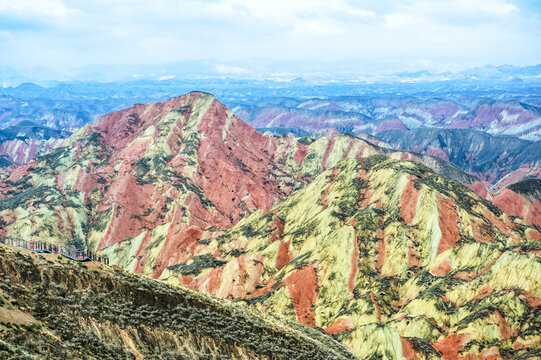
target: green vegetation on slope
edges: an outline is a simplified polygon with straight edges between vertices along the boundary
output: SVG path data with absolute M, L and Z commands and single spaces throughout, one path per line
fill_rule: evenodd
M 355 359 L 346 349 L 323 334 L 298 324 L 292 323 L 192 291 L 166 285 L 154 280 L 91 264 L 87 267 L 70 262 L 58 261 L 52 256 L 43 256 L 20 250 L 16 251 L 0 245 L 0 295 L 2 299 L 0 306 L 0 358 L 5 359 L 64 359 L 68 358 L 91 359 L 127 359 L 131 358 L 186 359 Z

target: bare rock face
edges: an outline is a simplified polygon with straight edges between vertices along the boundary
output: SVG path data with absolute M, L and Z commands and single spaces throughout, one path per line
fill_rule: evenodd
M 538 352 L 540 340 L 536 317 L 541 303 L 541 291 L 537 283 L 540 231 L 526 213 L 498 207 L 482 197 L 490 197 L 485 187 L 476 179 L 443 160 L 430 156 L 378 147 L 358 137 L 331 132 L 319 137 L 289 138 L 262 135 L 235 116 L 211 95 L 195 92 L 161 103 L 136 106 L 106 115 L 77 132 L 59 148 L 13 171 L 0 185 L 0 236 L 49 239 L 107 254 L 113 263 L 130 271 L 225 298 L 245 302 L 261 310 L 311 326 L 326 330 L 360 357 L 423 358 L 487 357 L 497 350 L 497 356 L 507 357 Z

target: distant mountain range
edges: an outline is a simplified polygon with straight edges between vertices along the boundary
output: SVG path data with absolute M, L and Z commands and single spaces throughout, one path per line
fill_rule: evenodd
M 378 96 L 348 97 L 301 100 L 286 99 L 273 103 L 255 101 L 254 106 L 238 105 L 233 108 L 236 114 L 256 128 L 297 128 L 311 133 L 333 128 L 346 132 L 357 134 L 367 133 L 374 135 L 389 129 L 406 130 L 421 128 L 470 128 L 486 132 L 493 135 L 510 135 L 531 140 L 541 139 L 541 107 L 515 100 L 505 101 L 465 98 L 460 99 L 422 98 L 410 96 Z
M 512 182 L 519 180 L 527 176 L 536 176 L 541 177 L 541 141 L 529 141 L 509 136 L 492 136 L 486 133 L 471 129 L 436 129 L 420 128 L 407 131 L 401 130 L 389 130 L 379 133 L 378 137 L 390 144 L 396 149 L 418 152 L 434 155 L 449 161 L 468 173 L 474 174 L 487 183 L 494 185 L 496 189 L 507 186 Z M 514 175 L 517 170 L 520 174 L 518 178 Z
M 536 357 L 541 353 L 539 260 L 541 235 L 537 182 L 527 179 L 501 191 L 493 203 L 477 178 L 438 157 L 378 146 L 356 136 L 331 130 L 316 136 L 298 137 L 261 135 L 209 93 L 193 92 L 164 102 L 139 105 L 107 114 L 75 133 L 58 148 L 15 169 L 0 179 L 0 235 L 67 243 L 108 255 L 113 263 L 129 271 L 241 303 L 253 309 L 289 319 L 327 333 L 360 358 L 429 358 Z M 468 152 L 481 163 L 488 153 L 468 148 Z M 95 321 L 96 313 L 79 311 L 85 322 Z M 115 294 L 114 300 L 122 302 L 129 289 Z M 109 302 L 105 313 L 124 308 Z M 139 338 L 134 344 L 146 349 L 146 342 Z M 455 146 L 452 136 L 442 150 Z M 132 322 L 116 325 L 124 332 Z M 74 309 L 67 299 L 62 307 Z
M 26 163 L 35 157 L 44 154 L 61 145 L 64 139 L 72 134 L 66 131 L 57 130 L 25 120 L 24 120 L 15 125 L 0 129 L 0 160 L 0 169 L 15 164 L 21 165 Z
M 266 80 L 317 83 L 327 82 L 378 81 L 390 82 L 433 81 L 499 81 L 510 82 L 538 80 L 541 75 L 541 64 L 530 66 L 488 65 L 457 71 L 417 69 L 412 70 L 396 71 L 389 70 L 392 65 L 383 65 L 378 63 L 368 64 L 364 61 L 325 62 L 316 60 L 279 62 L 260 59 L 256 61 L 240 61 L 236 62 L 226 61 L 204 60 L 134 65 L 89 65 L 81 68 L 57 71 L 41 68 L 15 70 L 5 67 L 0 70 L 0 79 L 5 83 L 16 85 L 23 82 L 34 81 L 46 82 L 52 79 L 61 79 L 65 81 L 98 81 L 163 80 L 180 79 L 193 80 L 222 79 L 259 81 Z

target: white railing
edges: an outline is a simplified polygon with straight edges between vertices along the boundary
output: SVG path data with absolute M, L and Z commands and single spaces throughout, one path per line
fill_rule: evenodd
M 109 258 L 103 255 L 99 255 L 93 252 L 86 250 L 81 250 L 73 248 L 61 243 L 52 244 L 44 241 L 34 240 L 30 241 L 15 237 L 0 237 L 0 244 L 15 246 L 38 252 L 48 252 L 62 255 L 76 261 L 91 261 L 100 262 L 109 265 Z

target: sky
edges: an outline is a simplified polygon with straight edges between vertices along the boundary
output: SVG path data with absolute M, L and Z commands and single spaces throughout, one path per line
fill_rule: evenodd
M 334 0 L 152 0 L 0 0 L 0 67 L 6 69 L 44 71 L 54 69 L 56 74 L 95 64 L 127 66 L 131 65 L 204 60 L 209 61 L 218 73 L 229 75 L 248 74 L 264 64 L 274 63 L 281 64 L 276 69 L 287 72 L 289 63 L 300 67 L 311 63 L 325 64 L 332 69 L 333 64 L 363 68 L 368 71 L 447 70 L 454 71 L 489 64 L 533 65 L 541 63 L 541 0 L 380 0 L 376 1 Z

